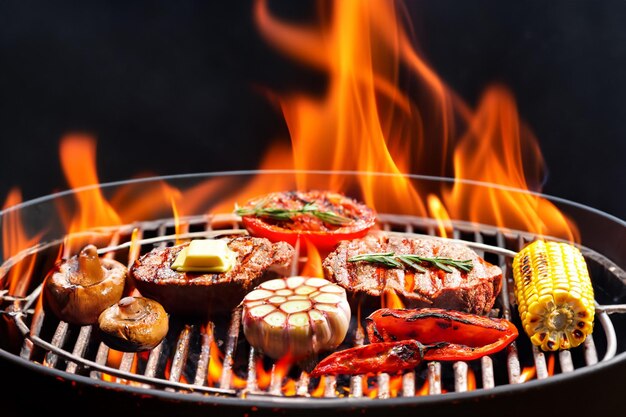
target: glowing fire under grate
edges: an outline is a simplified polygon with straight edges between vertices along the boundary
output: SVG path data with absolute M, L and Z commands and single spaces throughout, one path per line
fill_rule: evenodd
M 598 352 L 604 353 L 602 360 L 608 360 L 616 354 L 615 331 L 606 312 L 598 314 L 594 334 L 579 348 L 554 354 L 544 354 L 521 337 L 504 351 L 476 361 L 449 363 L 430 362 L 402 375 L 390 375 L 310 378 L 307 372 L 289 363 L 287 358 L 273 362 L 249 346 L 240 333 L 241 312 L 236 309 L 230 317 L 201 322 L 183 322 L 172 316 L 169 336 L 151 352 L 125 353 L 112 350 L 98 340 L 91 326 L 75 326 L 59 321 L 50 314 L 45 314 L 39 301 L 40 285 L 21 304 L 16 302 L 13 317 L 24 338 L 20 355 L 24 359 L 67 372 L 117 384 L 177 391 L 183 393 L 191 392 L 246 397 L 254 396 L 343 397 L 368 397 L 372 398 L 407 397 L 469 391 L 477 389 L 487 390 L 500 385 L 523 383 L 532 379 L 544 379 L 558 373 L 567 373 L 599 362 Z M 226 233 L 243 233 L 237 216 L 226 215 L 188 217 L 177 222 L 172 219 L 126 226 L 113 230 L 109 246 L 100 250 L 103 256 L 113 257 L 130 265 L 141 254 L 157 246 L 171 245 L 180 240 Z M 512 285 L 508 271 L 512 254 L 534 238 L 531 234 L 505 232 L 493 227 L 478 228 L 468 223 L 453 222 L 449 237 L 462 240 L 487 260 L 501 266 L 504 272 L 503 289 L 493 313 L 511 320 L 517 319 L 511 311 Z M 435 237 L 441 225 L 434 220 L 409 216 L 379 215 L 381 229 L 388 233 L 417 234 Z M 348 335 L 343 345 L 347 347 L 366 343 L 362 322 L 367 312 L 360 309 L 354 314 Z M 296 253 L 297 260 L 293 264 L 293 273 L 301 272 L 308 260 Z M 588 259 L 591 268 L 599 268 L 593 259 Z M 36 305 L 33 314 L 22 314 Z

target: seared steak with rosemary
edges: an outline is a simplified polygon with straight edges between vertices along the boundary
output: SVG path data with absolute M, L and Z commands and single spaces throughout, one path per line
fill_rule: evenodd
M 323 262 L 324 271 L 326 278 L 344 287 L 349 293 L 364 293 L 374 297 L 380 297 L 387 291 L 394 291 L 408 308 L 436 307 L 479 314 L 486 314 L 491 310 L 501 289 L 502 272 L 500 268 L 487 262 L 481 258 L 469 247 L 434 239 L 413 239 L 382 235 L 342 242 Z
M 236 255 L 234 266 L 225 273 L 179 272 L 170 268 L 179 253 L 188 243 L 166 248 L 157 248 L 139 258 L 131 268 L 130 275 L 133 282 L 142 295 L 159 301 L 168 313 L 172 314 L 205 316 L 217 312 L 230 312 L 243 298 L 248 291 L 267 279 L 275 278 L 276 274 L 268 273 L 270 269 L 284 274 L 294 255 L 294 248 L 285 242 L 271 243 L 268 239 L 245 236 L 231 237 L 222 238 L 227 240 L 227 245 Z

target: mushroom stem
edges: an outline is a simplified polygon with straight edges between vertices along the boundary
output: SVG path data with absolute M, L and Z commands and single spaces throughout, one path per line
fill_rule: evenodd
M 120 314 L 120 318 L 124 320 L 138 320 L 146 315 L 146 310 L 148 307 L 142 298 L 141 299 L 134 297 L 126 297 L 121 300 L 118 303 Z
M 105 272 L 97 252 L 97 248 L 93 245 L 88 245 L 80 251 L 78 258 L 78 269 L 76 274 L 71 274 L 70 279 L 70 283 L 77 285 L 88 286 L 96 284 L 103 281 L 105 278 Z

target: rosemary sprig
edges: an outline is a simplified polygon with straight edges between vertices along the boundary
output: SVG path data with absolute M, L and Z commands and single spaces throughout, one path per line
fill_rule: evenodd
M 470 272 L 473 267 L 472 260 L 456 260 L 451 258 L 439 257 L 422 257 L 412 254 L 396 254 L 393 252 L 388 252 L 384 253 L 368 253 L 354 256 L 348 259 L 348 262 L 357 262 L 361 261 L 380 264 L 391 268 L 406 269 L 407 266 L 420 272 L 424 272 L 428 271 L 419 263 L 429 263 L 445 272 L 452 273 L 453 271 L 450 267 L 456 268 L 464 272 Z
M 313 203 L 307 203 L 300 209 L 288 209 L 267 207 L 263 207 L 263 204 L 258 204 L 253 208 L 236 208 L 235 213 L 240 216 L 252 216 L 269 218 L 274 220 L 283 221 L 289 221 L 295 216 L 301 214 L 307 214 L 318 218 L 326 223 L 334 225 L 344 225 L 352 222 L 352 219 L 337 214 L 330 211 L 322 211 Z

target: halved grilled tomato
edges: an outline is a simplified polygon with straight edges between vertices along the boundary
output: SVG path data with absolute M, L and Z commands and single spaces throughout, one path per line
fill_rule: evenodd
M 295 245 L 299 237 L 304 237 L 321 250 L 332 250 L 341 240 L 349 240 L 362 237 L 373 227 L 376 221 L 376 214 L 372 209 L 355 200 L 337 192 L 312 190 L 304 192 L 299 191 L 277 192 L 269 194 L 250 200 L 243 206 L 237 208 L 236 213 L 241 216 L 244 226 L 251 235 L 266 238 L 273 242 L 282 241 Z

